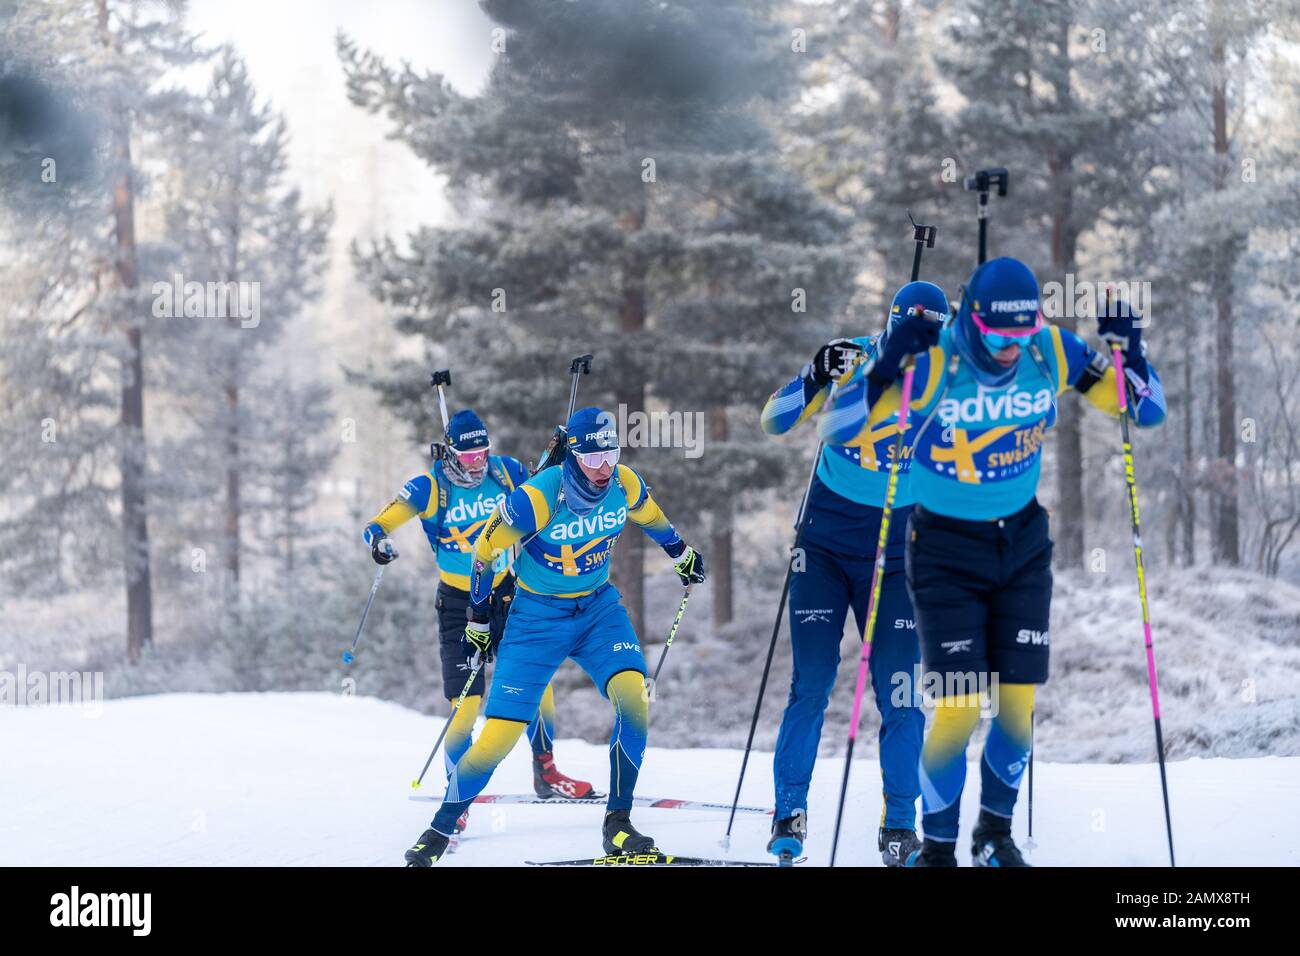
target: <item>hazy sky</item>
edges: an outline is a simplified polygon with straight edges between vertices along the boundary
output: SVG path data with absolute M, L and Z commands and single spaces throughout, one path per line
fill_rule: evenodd
M 325 493 L 336 519 L 344 502 L 362 500 L 377 508 L 413 473 L 428 463 L 411 448 L 409 428 L 379 407 L 372 392 L 342 382 L 341 367 L 381 366 L 396 354 L 413 350 L 418 344 L 398 339 L 386 314 L 356 279 L 349 253 L 350 242 L 390 235 L 399 241 L 416 226 L 447 224 L 450 211 L 443 198 L 441 180 L 404 145 L 387 139 L 387 120 L 366 113 L 348 102 L 335 46 L 336 33 L 342 29 L 363 49 L 375 52 L 394 65 L 407 59 L 417 72 L 439 72 L 464 93 L 477 92 L 492 66 L 490 23 L 473 0 L 191 0 L 190 22 L 209 45 L 230 42 L 243 57 L 258 93 L 286 116 L 290 134 L 290 177 L 312 206 L 333 201 L 336 215 L 322 297 L 295 324 L 295 348 L 281 351 L 287 373 L 297 380 L 323 379 L 335 385 L 333 405 L 339 416 L 357 422 L 357 444 L 343 445 Z
M 191 0 L 190 22 L 209 44 L 231 42 L 245 59 L 259 93 L 287 116 L 292 138 L 292 174 L 313 203 L 333 197 L 342 227 L 376 216 L 390 223 L 387 231 L 400 232 L 415 224 L 439 221 L 445 213 L 437 180 L 405 147 L 385 140 L 386 126 L 382 118 L 369 116 L 348 102 L 334 44 L 337 31 L 345 31 L 363 49 L 371 49 L 394 63 L 408 59 L 417 70 L 443 73 L 458 89 L 473 93 L 484 80 L 491 65 L 490 22 L 472 0 Z

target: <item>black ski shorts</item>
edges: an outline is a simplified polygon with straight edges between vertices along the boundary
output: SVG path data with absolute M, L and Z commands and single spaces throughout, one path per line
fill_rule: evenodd
M 472 667 L 468 662 L 469 655 L 468 646 L 463 638 L 466 625 L 469 600 L 469 593 L 440 582 L 437 591 L 436 605 L 438 617 L 439 645 L 443 679 L 444 696 L 449 700 L 455 700 L 462 691 Z M 508 575 L 492 593 L 490 616 L 490 631 L 494 649 L 501 639 L 515 590 L 514 575 Z M 470 695 L 483 695 L 486 686 L 485 673 L 481 668 L 470 690 Z
M 1053 580 L 1051 566 L 1052 548 L 1047 511 L 1035 500 L 1020 511 L 1001 520 L 975 521 L 941 516 L 916 505 L 909 520 L 905 567 L 927 673 L 945 675 L 996 673 L 1000 683 L 1043 683 L 1048 679 L 1050 605 Z

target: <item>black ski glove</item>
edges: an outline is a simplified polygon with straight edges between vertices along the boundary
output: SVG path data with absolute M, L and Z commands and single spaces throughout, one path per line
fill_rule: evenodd
M 371 542 L 371 549 L 372 557 L 376 564 L 386 565 L 397 558 L 399 554 L 386 535 L 381 533 L 373 538 Z
M 490 615 L 489 605 L 470 603 L 467 608 L 467 622 L 463 636 L 467 658 L 472 660 L 475 655 L 481 655 L 483 663 L 490 663 L 493 659 L 493 643 L 491 638 Z
M 861 354 L 863 348 L 856 342 L 847 338 L 836 338 L 820 348 L 809 365 L 808 376 L 820 388 L 832 383 L 849 371 Z
M 868 378 L 880 389 L 886 388 L 898 379 L 903 361 L 907 356 L 921 354 L 938 343 L 942 323 L 928 318 L 922 313 L 910 310 L 886 336 L 883 348 L 868 374 Z
M 674 561 L 674 568 L 683 586 L 687 586 L 702 583 L 706 580 L 705 574 L 704 561 L 701 555 L 688 545 Z
M 1112 298 L 1107 294 L 1105 314 L 1098 316 L 1098 333 L 1108 351 L 1117 345 L 1121 350 L 1126 368 L 1130 368 L 1144 380 L 1148 378 L 1147 365 L 1141 339 L 1141 316 L 1124 301 Z

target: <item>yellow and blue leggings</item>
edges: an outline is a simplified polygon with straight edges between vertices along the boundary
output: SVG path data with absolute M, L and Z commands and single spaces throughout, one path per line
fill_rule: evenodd
M 610 738 L 609 810 L 630 809 L 646 743 L 649 707 L 644 685 L 645 663 L 637 638 L 616 589 L 607 583 L 593 592 L 569 599 L 521 591 L 516 598 L 497 657 L 483 732 L 450 769 L 446 798 L 430 826 L 449 835 L 457 819 L 486 786 L 494 770 L 507 755 L 526 726 L 545 710 L 551 677 L 565 658 L 573 658 L 611 701 L 614 717 Z
M 630 809 L 636 782 L 646 743 L 648 712 L 643 674 L 635 671 L 623 671 L 612 677 L 606 690 L 614 709 L 614 721 L 610 738 L 610 786 L 607 804 L 609 810 Z M 437 831 L 450 834 L 460 816 L 485 787 L 496 768 L 514 746 L 526 726 L 523 721 L 489 717 L 477 741 L 465 751 L 449 772 L 446 797 L 431 825 Z
M 473 728 L 481 707 L 481 696 L 472 695 L 467 697 L 453 716 L 444 744 L 444 761 L 447 774 L 450 775 L 457 763 L 471 746 Z M 548 683 L 537 715 L 528 726 L 529 741 L 534 757 L 551 752 L 554 740 L 555 701 L 553 689 Z
M 965 784 L 967 744 L 980 719 L 980 702 L 977 694 L 944 697 L 935 708 L 934 722 L 924 742 L 920 763 L 924 834 L 927 839 L 948 842 L 957 841 L 961 797 Z M 981 809 L 1008 818 L 1012 817 L 1020 782 L 1027 764 L 1031 741 L 1031 717 L 1034 700 L 1034 684 L 1000 684 L 997 688 L 997 707 L 981 759 Z

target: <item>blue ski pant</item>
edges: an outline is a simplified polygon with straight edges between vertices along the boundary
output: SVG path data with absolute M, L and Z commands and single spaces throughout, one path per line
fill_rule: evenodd
M 807 795 L 821 735 L 824 715 L 840 662 L 840 646 L 848 611 L 852 607 L 859 632 L 865 628 L 874 564 L 873 558 L 838 554 L 817 545 L 804 544 L 802 568 L 791 575 L 789 602 L 793 670 L 789 695 L 778 738 L 774 764 L 776 819 L 792 816 L 796 809 L 807 809 Z M 920 659 L 915 623 L 902 569 L 889 562 L 883 583 L 873 642 L 870 670 L 872 689 L 881 718 L 879 745 L 884 795 L 883 827 L 912 828 L 915 823 L 915 804 L 920 793 L 918 766 L 924 730 L 924 717 L 915 678 Z

